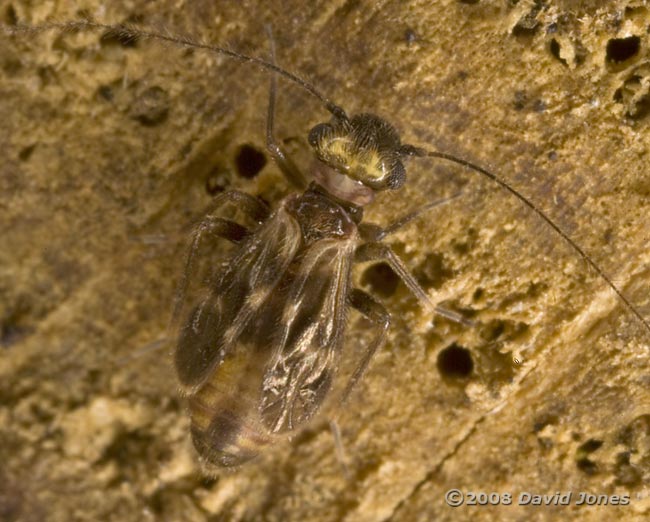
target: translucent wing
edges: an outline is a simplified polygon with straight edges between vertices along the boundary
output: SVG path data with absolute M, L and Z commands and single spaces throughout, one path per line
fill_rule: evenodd
M 211 373 L 233 349 L 241 333 L 250 322 L 251 318 L 261 307 L 275 289 L 294 257 L 301 243 L 300 227 L 294 218 L 290 216 L 284 208 L 280 208 L 253 234 L 244 241 L 228 264 L 223 266 L 208 291 L 189 312 L 180 330 L 175 356 L 175 363 L 181 385 L 188 391 L 195 390 L 204 383 Z
M 263 422 L 273 432 L 291 431 L 314 415 L 320 407 L 329 389 L 338 364 L 345 324 L 345 315 L 350 283 L 350 270 L 356 240 L 350 239 L 320 240 L 307 248 L 300 254 L 298 265 L 289 287 L 279 327 L 274 338 L 275 351 L 271 359 L 263 381 L 260 410 Z

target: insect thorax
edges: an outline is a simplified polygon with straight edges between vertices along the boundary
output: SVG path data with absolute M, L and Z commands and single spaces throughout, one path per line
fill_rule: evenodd
M 343 239 L 352 236 L 356 230 L 356 226 L 362 218 L 362 208 L 355 205 L 337 200 L 326 191 L 313 182 L 304 193 L 287 201 L 287 209 L 300 225 L 303 241 L 307 244 L 326 238 Z

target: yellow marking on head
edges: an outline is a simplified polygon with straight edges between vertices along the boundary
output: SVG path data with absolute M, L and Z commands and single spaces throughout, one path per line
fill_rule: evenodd
M 387 174 L 383 168 L 383 164 L 379 155 L 374 151 L 371 153 L 362 155 L 358 155 L 351 157 L 349 163 L 351 172 L 353 172 L 357 169 L 360 169 L 364 171 L 364 175 L 374 180 L 382 180 Z
M 349 152 L 348 150 L 350 142 L 349 138 L 337 138 L 327 142 L 326 148 L 330 153 L 339 157 L 343 159 L 349 157 Z
M 361 182 L 368 181 L 380 181 L 388 175 L 386 171 L 381 157 L 376 150 L 369 149 L 352 152 L 351 141 L 348 137 L 337 137 L 339 138 L 330 139 L 321 144 L 321 148 L 329 159 L 329 160 L 339 165 L 334 165 L 347 175 Z

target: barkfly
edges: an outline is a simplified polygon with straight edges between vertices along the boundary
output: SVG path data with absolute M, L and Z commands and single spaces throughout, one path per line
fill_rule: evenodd
M 365 373 L 375 352 L 384 344 L 390 325 L 390 314 L 378 300 L 352 284 L 352 267 L 356 262 L 381 261 L 387 263 L 428 311 L 461 323 L 472 324 L 458 314 L 436 306 L 396 254 L 382 240 L 426 211 L 453 198 L 434 201 L 400 218 L 386 229 L 363 222 L 363 210 L 380 191 L 401 189 L 406 180 L 405 159 L 427 157 L 453 162 L 490 179 L 523 203 L 561 237 L 613 290 L 627 309 L 650 331 L 650 325 L 613 282 L 573 240 L 528 199 L 492 172 L 453 155 L 402 143 L 396 128 L 385 119 L 370 113 L 351 115 L 308 82 L 276 65 L 271 38 L 271 58 L 266 60 L 174 35 L 157 33 L 125 25 L 109 25 L 86 20 L 15 29 L 30 32 L 52 29 L 72 31 L 102 30 L 125 39 L 151 39 L 219 54 L 263 68 L 271 75 L 266 134 L 267 150 L 296 192 L 283 199 L 273 211 L 251 194 L 227 190 L 216 198 L 194 232 L 173 315 L 180 331 L 173 358 L 178 379 L 189 403 L 192 441 L 203 460 L 218 467 L 236 467 L 254 458 L 278 439 L 292 435 L 323 409 L 328 401 L 343 403 Z M 296 84 L 319 100 L 330 115 L 330 122 L 317 124 L 307 137 L 317 159 L 308 177 L 281 148 L 273 135 L 277 76 Z M 377 331 L 348 375 L 338 374 L 349 307 L 358 311 L 374 324 Z M 227 263 L 215 265 L 211 255 L 217 238 L 234 243 L 234 253 Z M 233 204 L 256 224 L 250 228 L 221 216 L 219 210 Z

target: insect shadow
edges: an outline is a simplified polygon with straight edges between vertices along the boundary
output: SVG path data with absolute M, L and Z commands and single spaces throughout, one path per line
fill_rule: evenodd
M 471 325 L 463 316 L 435 305 L 398 256 L 382 240 L 426 212 L 453 199 L 458 195 L 432 202 L 405 215 L 386 228 L 363 222 L 363 212 L 379 192 L 399 190 L 406 182 L 405 159 L 427 157 L 456 163 L 489 179 L 514 196 L 566 242 L 599 275 L 650 333 L 650 325 L 603 270 L 555 223 L 521 193 L 492 172 L 456 156 L 403 143 L 393 124 L 371 113 L 350 115 L 309 83 L 276 64 L 272 37 L 269 61 L 180 36 L 154 32 L 127 25 L 111 25 L 83 20 L 30 27 L 11 27 L 10 32 L 34 32 L 52 29 L 68 31 L 99 30 L 122 40 L 150 39 L 224 55 L 262 68 L 271 73 L 266 129 L 266 149 L 295 191 L 272 209 L 260 200 L 244 192 L 229 190 L 218 194 L 195 229 L 174 308 L 174 320 L 179 332 L 173 360 L 183 394 L 188 398 L 193 444 L 204 462 L 215 467 L 236 467 L 252 459 L 278 440 L 293 435 L 330 403 L 343 405 L 367 369 L 373 357 L 386 341 L 391 315 L 377 299 L 352 284 L 352 267 L 356 262 L 386 262 L 427 310 L 453 321 Z M 312 128 L 307 138 L 317 158 L 307 176 L 277 142 L 274 133 L 277 76 L 287 79 L 317 98 L 332 117 Z M 356 309 L 373 324 L 376 332 L 346 376 L 340 371 L 348 308 Z M 226 263 L 214 264 L 219 239 L 235 244 L 234 252 Z M 250 222 L 246 225 L 221 216 L 227 206 L 236 207 Z

